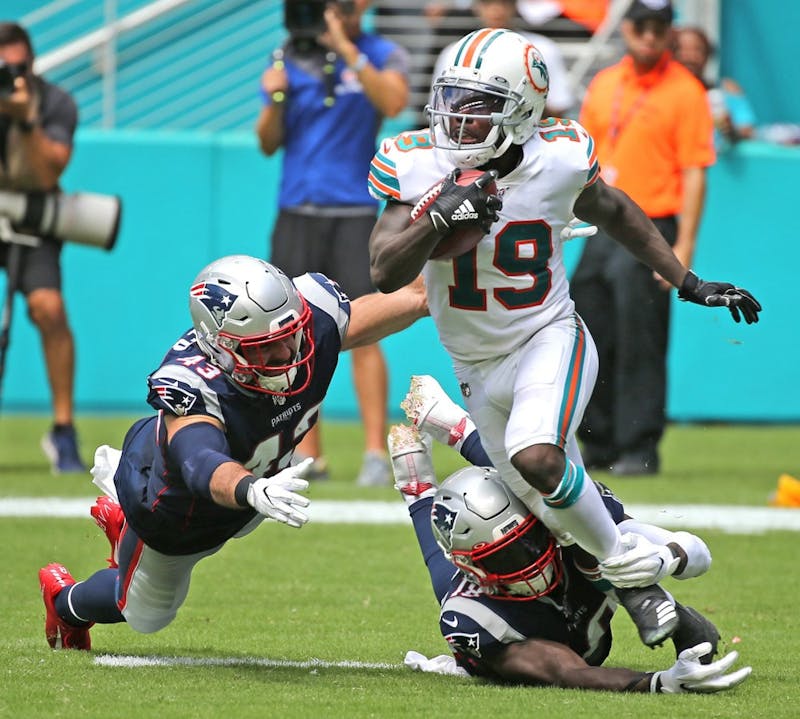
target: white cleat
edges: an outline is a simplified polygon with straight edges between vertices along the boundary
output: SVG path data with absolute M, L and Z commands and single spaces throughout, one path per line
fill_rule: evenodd
M 407 497 L 415 499 L 434 494 L 437 488 L 435 474 L 429 449 L 425 444 L 417 428 L 406 425 L 393 425 L 390 430 L 387 440 L 394 478 L 394 487 Z
M 408 393 L 400 405 L 409 420 L 422 432 L 428 433 L 438 442 L 451 446 L 464 439 L 468 425 L 467 411 L 453 402 L 434 378 L 428 375 L 416 375 L 412 377 Z

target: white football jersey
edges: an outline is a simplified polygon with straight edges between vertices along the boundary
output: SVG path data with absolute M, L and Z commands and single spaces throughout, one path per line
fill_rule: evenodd
M 496 181 L 503 203 L 497 222 L 473 250 L 452 260 L 427 262 L 424 271 L 429 307 L 443 345 L 454 360 L 468 364 L 508 354 L 549 323 L 574 313 L 563 261 L 561 231 L 573 217 L 573 204 L 580 193 L 600 177 L 594 141 L 586 130 L 574 120 L 551 118 L 542 121 L 533 136 L 523 146 L 523 160 L 512 172 Z M 383 140 L 370 168 L 369 190 L 376 199 L 413 204 L 434 184 L 454 168 L 445 149 L 434 148 L 427 129 Z

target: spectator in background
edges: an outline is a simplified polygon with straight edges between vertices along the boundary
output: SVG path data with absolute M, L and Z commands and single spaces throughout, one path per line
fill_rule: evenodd
M 742 88 L 731 78 L 722 78 L 717 86 L 708 82 L 705 73 L 707 64 L 714 52 L 713 46 L 705 32 L 699 27 L 686 27 L 675 30 L 673 49 L 675 59 L 682 64 L 706 86 L 716 130 L 719 134 L 717 145 L 723 148 L 725 143 L 734 143 L 742 139 L 749 139 L 754 136 L 756 121 L 755 113 Z
M 77 123 L 77 110 L 74 100 L 64 91 L 33 73 L 34 51 L 27 30 L 12 22 L 1 22 L 0 27 L 0 61 L 5 64 L 9 82 L 13 79 L 13 86 L 0 91 L 0 190 L 23 192 L 55 192 L 59 190 L 59 179 L 71 158 L 73 138 Z M 0 263 L 8 269 L 9 259 L 15 264 L 8 278 L 25 297 L 29 316 L 40 333 L 52 398 L 54 425 L 42 440 L 42 447 L 51 462 L 54 473 L 86 471 L 78 452 L 76 432 L 73 423 L 73 391 L 75 358 L 74 339 L 68 323 L 61 287 L 60 256 L 63 243 L 51 237 L 42 237 L 39 246 L 29 247 L 0 243 Z
M 324 31 L 312 42 L 298 42 L 294 36 L 275 54 L 275 59 L 261 77 L 264 105 L 255 127 L 263 153 L 271 155 L 284 146 L 278 217 L 272 236 L 271 261 L 295 276 L 309 269 L 324 273 L 337 281 L 352 299 L 374 291 L 370 278 L 368 243 L 379 205 L 367 192 L 367 177 L 382 119 L 398 115 L 408 103 L 408 54 L 403 48 L 377 35 L 364 33 L 360 24 L 370 0 L 348 2 L 331 2 L 324 12 Z M 385 448 L 388 383 L 386 363 L 378 344 L 352 350 L 353 379 L 365 432 L 365 457 L 357 481 L 360 486 L 385 485 L 391 480 Z M 309 478 L 326 478 L 327 472 L 317 423 L 298 448 L 298 453 L 315 458 Z
M 712 117 L 702 84 L 670 55 L 672 7 L 667 0 L 634 1 L 620 27 L 628 54 L 617 64 L 600 72 L 588 87 L 579 120 L 597 142 L 596 149 L 605 182 L 627 193 L 650 217 L 684 267 L 691 267 L 704 200 L 706 168 L 715 161 Z M 659 470 L 658 445 L 665 429 L 666 359 L 669 330 L 670 296 L 665 282 L 601 231 L 586 244 L 570 285 L 577 310 L 594 336 L 599 354 L 599 377 L 577 436 L 583 441 L 583 458 L 587 468 L 610 468 L 617 475 L 656 474 Z
M 520 34 L 537 47 L 543 57 L 548 71 L 550 84 L 544 116 L 567 116 L 575 103 L 575 97 L 570 87 L 567 71 L 560 50 L 555 42 L 540 34 L 521 32 Z M 471 7 L 474 15 L 478 20 L 478 27 L 514 29 L 516 22 L 516 0 L 473 0 Z M 432 77 L 433 82 L 449 64 L 454 48 L 459 43 L 455 42 L 445 47 L 437 59 Z

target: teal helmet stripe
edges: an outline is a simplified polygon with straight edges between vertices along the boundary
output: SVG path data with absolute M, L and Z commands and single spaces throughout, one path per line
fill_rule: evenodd
M 483 29 L 472 32 L 461 41 L 457 50 L 453 65 L 458 66 L 472 66 L 476 69 L 481 67 L 484 52 L 493 42 L 503 35 L 507 31 L 501 29 L 490 33 L 489 30 Z

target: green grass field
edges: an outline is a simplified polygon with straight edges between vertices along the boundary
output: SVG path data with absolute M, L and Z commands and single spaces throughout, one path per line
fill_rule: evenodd
M 707 696 L 651 696 L 492 686 L 475 681 L 414 673 L 400 666 L 408 648 L 432 655 L 448 651 L 436 624 L 438 612 L 410 525 L 310 524 L 300 531 L 272 524 L 226 546 L 221 553 L 197 566 L 189 596 L 173 625 L 154 635 L 138 635 L 123 625 L 95 627 L 92 653 L 53 652 L 46 646 L 36 572 L 46 562 L 58 560 L 80 579 L 104 564 L 108 543 L 91 520 L 0 517 L 0 540 L 4 549 L 0 570 L 0 717 L 222 717 L 438 717 L 454 713 L 489 716 L 605 717 L 796 717 L 800 714 L 799 663 L 793 606 L 799 585 L 795 563 L 799 535 L 788 531 L 746 535 L 700 530 L 715 558 L 706 577 L 683 583 L 670 579 L 664 584 L 684 602 L 697 607 L 717 623 L 727 649 L 736 648 L 754 671 L 748 682 L 730 693 Z M 707 503 L 764 506 L 781 473 L 800 474 L 800 427 L 671 427 L 663 445 L 663 473 L 657 478 L 616 480 L 600 474 L 627 503 Z M 0 417 L 0 498 L 31 496 L 85 497 L 94 494 L 88 476 L 51 477 L 37 445 L 47 418 Z M 361 434 L 355 425 L 328 422 L 323 429 L 334 474 L 331 482 L 311 486 L 311 499 L 397 499 L 392 489 L 357 489 L 353 482 L 361 456 Z M 608 663 L 646 670 L 669 667 L 674 659 L 670 648 L 650 650 L 640 645 L 627 617 L 619 613 L 614 622 L 616 641 Z M 119 445 L 129 420 L 106 417 L 78 419 L 86 457 L 97 443 Z M 95 663 L 100 655 L 182 658 L 164 666 L 116 667 Z M 435 459 L 441 477 L 463 464 L 458 455 L 437 447 Z

